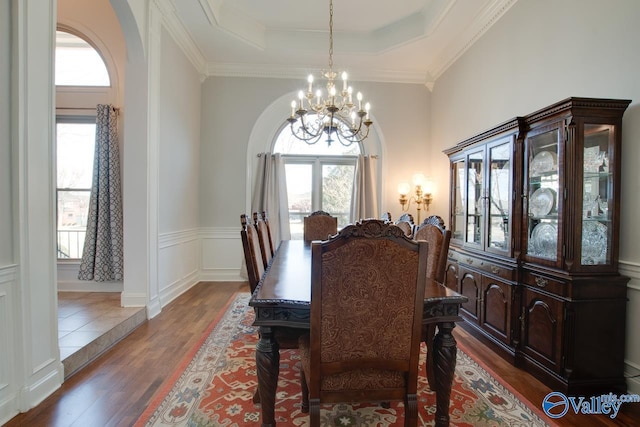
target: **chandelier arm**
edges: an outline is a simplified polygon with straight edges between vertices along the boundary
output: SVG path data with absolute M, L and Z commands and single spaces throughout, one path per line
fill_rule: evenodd
M 313 134 L 306 134 L 311 136 L 309 137 L 311 138 L 305 138 L 298 135 L 293 128 L 293 124 L 291 124 L 292 130 L 292 134 L 295 138 L 308 144 L 308 145 L 312 145 L 318 142 L 322 136 L 322 132 L 319 133 L 315 135 Z
M 357 93 L 358 106 L 356 111 L 352 98 L 353 91 L 351 87 L 347 85 L 347 73 L 342 74 L 342 88 L 339 92 L 335 82 L 337 75 L 333 70 L 333 0 L 329 0 L 329 70 L 322 74 L 327 79 L 326 88 L 326 98 L 323 99 L 320 89 L 315 93 L 316 103 L 313 102 L 314 95 L 313 88 L 313 75 L 308 75 L 308 89 L 305 96 L 304 91 L 300 91 L 300 108 L 295 112 L 296 102 L 292 101 L 292 115 L 286 120 L 290 122 L 292 133 L 296 138 L 310 144 L 315 144 L 326 133 L 329 146 L 333 140 L 331 134 L 335 134 L 340 143 L 345 146 L 361 142 L 368 137 L 370 126 L 372 122 L 368 117 L 369 104 L 366 105 L 366 114 L 362 107 L 362 96 L 360 92 Z M 313 121 L 305 122 L 305 117 L 307 113 L 305 109 L 305 97 L 310 111 L 316 117 Z M 366 132 L 363 134 L 363 122 L 366 126 Z M 294 128 L 293 123 L 297 123 L 300 118 L 298 126 Z M 357 129 L 355 121 L 356 115 L 358 118 Z M 293 113 L 297 113 L 297 119 Z

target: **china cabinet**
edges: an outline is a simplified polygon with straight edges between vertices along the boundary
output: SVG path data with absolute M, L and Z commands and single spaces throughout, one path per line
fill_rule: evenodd
M 620 195 L 621 133 L 622 117 L 630 101 L 586 98 L 569 98 L 528 115 L 516 118 L 466 140 L 445 151 L 450 160 L 450 226 L 453 234 L 444 284 L 469 297 L 462 311 L 467 329 L 495 347 L 505 357 L 544 380 L 552 388 L 572 393 L 626 390 L 623 371 L 627 278 L 618 274 Z

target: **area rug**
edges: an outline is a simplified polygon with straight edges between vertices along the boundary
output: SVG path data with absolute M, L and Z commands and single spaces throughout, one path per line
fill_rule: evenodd
M 238 293 L 230 300 L 226 309 L 211 325 L 201 340 L 187 355 L 172 377 L 168 379 L 136 423 L 136 427 L 180 426 L 199 427 L 223 426 L 228 427 L 260 425 L 260 406 L 253 403 L 252 398 L 257 386 L 255 363 L 255 347 L 257 340 L 257 328 L 252 326 L 254 312 L 248 305 L 249 293 Z M 538 409 L 529 407 L 517 397 L 515 392 L 499 382 L 459 348 L 450 408 L 451 426 L 546 426 Z M 344 404 L 323 406 L 321 412 L 321 426 L 365 426 L 370 427 L 403 426 L 403 404 L 399 402 L 386 409 L 377 404 L 348 405 Z M 283 426 L 309 426 L 309 416 L 301 412 L 301 398 L 298 356 L 296 350 L 282 350 L 281 354 L 279 383 L 276 398 L 276 422 Z M 425 377 L 421 374 L 418 385 L 419 425 L 429 426 L 434 424 L 435 394 L 430 391 Z M 425 354 L 421 354 L 421 365 L 425 360 Z M 422 364 L 419 372 L 425 372 Z

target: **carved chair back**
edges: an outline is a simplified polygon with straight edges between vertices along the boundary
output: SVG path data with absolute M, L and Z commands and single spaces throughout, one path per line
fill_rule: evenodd
M 263 221 L 265 222 L 267 230 L 267 234 L 269 243 L 270 250 L 272 255 L 272 258 L 275 254 L 275 249 L 273 237 L 271 228 L 269 220 L 266 211 L 263 211 L 262 214 Z
M 269 231 L 266 223 L 263 219 L 261 215 L 254 211 L 253 216 L 253 220 L 257 231 L 262 260 L 265 270 L 273 258 L 273 252 L 270 246 Z
M 243 214 L 240 217 L 242 227 L 241 232 L 241 238 L 243 246 L 245 261 L 250 289 L 252 294 L 260 281 L 265 270 L 264 263 L 262 258 L 259 240 L 258 233 L 254 225 L 248 220 L 247 215 Z
M 429 253 L 427 267 L 427 277 L 434 279 L 443 284 L 451 236 L 451 232 L 431 223 L 423 224 L 417 230 L 414 236 L 414 240 L 424 240 L 428 242 L 429 246 Z
M 395 223 L 396 226 L 400 227 L 407 236 L 412 237 L 414 229 L 414 222 L 413 218 L 411 214 L 405 213 L 399 217 L 399 218 Z
M 427 242 L 413 242 L 399 228 L 380 220 L 370 219 L 346 227 L 328 241 L 312 243 L 311 313 L 310 334 L 300 339 L 301 358 L 303 369 L 303 408 L 310 406 L 311 426 L 319 426 L 319 413 L 320 403 L 403 400 L 405 405 L 405 426 L 417 424 L 417 377 L 423 302 L 426 278 Z
M 337 218 L 324 211 L 320 210 L 312 213 L 308 216 L 305 216 L 303 220 L 304 224 L 303 238 L 305 241 L 322 240 L 326 240 L 337 233 Z

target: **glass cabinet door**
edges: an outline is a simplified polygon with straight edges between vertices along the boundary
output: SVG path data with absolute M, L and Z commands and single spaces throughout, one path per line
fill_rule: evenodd
M 586 124 L 584 130 L 583 181 L 581 251 L 581 265 L 599 265 L 611 263 L 612 222 L 614 205 L 612 192 L 613 184 L 613 174 L 609 167 L 609 157 L 613 147 L 613 125 L 592 125 Z
M 558 261 L 559 219 L 559 172 L 558 153 L 559 131 L 557 127 L 553 129 L 530 137 L 526 141 L 526 186 L 527 190 L 526 217 L 527 240 L 526 249 L 527 255 L 546 260 L 553 261 Z
M 484 151 L 480 151 L 469 154 L 467 158 L 467 169 L 466 173 L 467 179 L 467 216 L 466 243 L 482 245 L 484 234 L 483 227 L 486 197 L 484 193 L 483 181 L 484 175 Z
M 512 144 L 508 142 L 489 147 L 488 155 L 489 171 L 487 187 L 488 191 L 489 218 L 487 246 L 490 248 L 503 251 L 509 251 L 511 242 L 510 235 L 511 226 L 510 221 L 510 208 L 512 201 L 511 177 L 512 177 L 512 163 L 511 159 L 512 149 Z
M 452 163 L 452 189 L 453 193 L 452 202 L 452 223 L 451 227 L 452 231 L 452 239 L 462 240 L 464 235 L 465 219 L 464 221 L 465 213 L 464 209 L 466 202 L 466 195 L 464 191 L 465 173 L 464 167 L 465 163 L 464 160 L 459 160 Z

